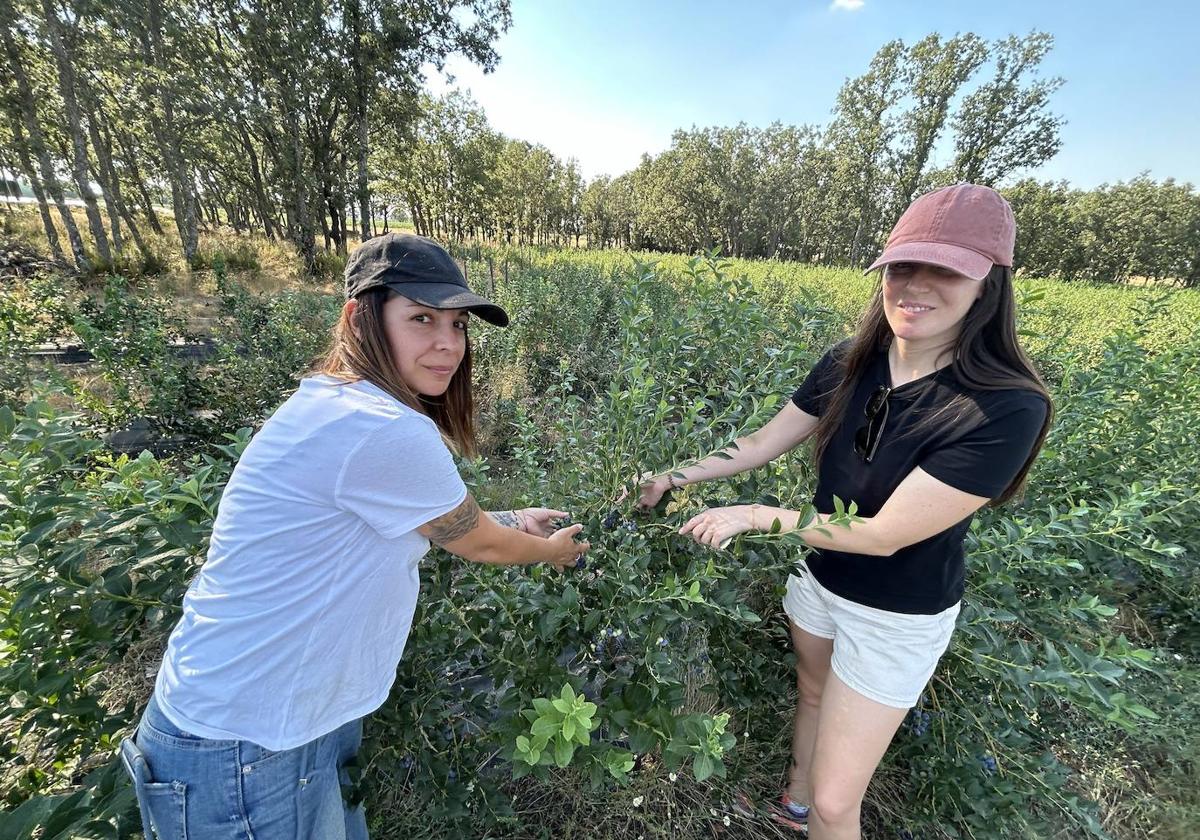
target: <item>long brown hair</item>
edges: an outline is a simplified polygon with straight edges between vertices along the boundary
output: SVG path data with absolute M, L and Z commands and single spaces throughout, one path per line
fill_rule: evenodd
M 385 391 L 405 405 L 432 418 L 449 446 L 459 454 L 474 457 L 477 453 L 472 386 L 472 361 L 470 341 L 467 337 L 465 354 L 445 393 L 437 398 L 418 394 L 405 382 L 395 364 L 384 326 L 383 310 L 386 302 L 395 293 L 385 288 L 373 288 L 358 294 L 352 316 L 345 309 L 333 328 L 329 350 L 315 365 L 313 372 L 327 375 L 348 382 L 366 380 Z
M 1053 406 L 1044 382 L 1020 345 L 1016 327 L 1016 308 L 1011 268 L 995 265 L 983 281 L 983 293 L 973 304 L 964 318 L 960 333 L 952 350 L 951 368 L 958 380 L 968 388 L 978 390 L 1025 389 L 1042 395 L 1047 405 L 1046 419 L 1029 456 L 1018 474 L 1000 496 L 991 502 L 994 507 L 1005 503 L 1021 491 L 1033 462 L 1044 442 L 1053 418 Z M 880 349 L 889 345 L 894 335 L 884 313 L 882 275 L 886 268 L 880 271 L 878 284 L 871 301 L 861 316 L 854 337 L 838 352 L 839 384 L 833 389 L 813 435 L 813 461 L 817 466 L 843 421 L 851 398 L 861 378 Z M 950 413 L 968 407 L 952 403 L 923 421 L 921 425 L 947 421 Z

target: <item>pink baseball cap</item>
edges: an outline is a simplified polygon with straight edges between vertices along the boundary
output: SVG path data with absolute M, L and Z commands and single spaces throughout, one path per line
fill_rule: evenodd
M 865 273 L 891 263 L 902 262 L 928 263 L 946 268 L 976 280 L 983 280 L 995 264 L 1012 267 L 1015 238 L 1015 220 L 1010 206 L 999 193 L 988 187 L 970 184 L 957 184 L 928 193 L 916 199 L 905 211 L 892 230 L 883 252 Z

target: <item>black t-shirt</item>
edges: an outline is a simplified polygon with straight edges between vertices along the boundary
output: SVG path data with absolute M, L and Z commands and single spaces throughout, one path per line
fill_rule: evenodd
M 950 366 L 894 389 L 888 397 L 889 411 L 877 451 L 869 465 L 854 450 L 855 433 L 865 422 L 865 405 L 880 385 L 891 386 L 887 351 L 881 350 L 857 385 L 843 421 L 821 459 L 813 504 L 820 513 L 832 513 L 835 494 L 845 503 L 857 502 L 859 516 L 875 516 L 905 477 L 918 467 L 942 482 L 972 495 L 996 498 L 1007 488 L 1027 459 L 1045 421 L 1047 406 L 1042 396 L 1030 390 L 1013 389 L 988 391 L 969 389 L 958 380 Z M 814 549 L 807 562 L 812 575 L 827 589 L 858 604 L 899 613 L 935 614 L 960 601 L 964 590 L 964 538 L 973 517 L 969 516 L 948 529 L 886 557 Z M 820 416 L 843 374 L 839 360 L 849 346 L 845 342 L 825 354 L 792 397 L 793 404 L 811 415 Z M 965 398 L 936 421 L 921 426 L 919 422 L 961 396 Z

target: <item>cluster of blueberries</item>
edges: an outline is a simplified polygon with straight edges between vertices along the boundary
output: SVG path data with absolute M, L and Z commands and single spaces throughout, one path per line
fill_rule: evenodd
M 636 523 L 632 520 L 622 518 L 619 510 L 611 510 L 601 521 L 601 528 L 606 531 L 610 532 L 616 530 L 618 527 L 632 533 L 637 531 L 638 527 Z
M 991 775 L 995 773 L 998 767 L 996 759 L 990 755 L 981 755 L 978 757 L 984 771 L 987 775 Z
M 918 708 L 913 708 L 910 714 L 909 727 L 912 733 L 917 737 L 923 737 L 928 730 L 932 717 L 932 713 L 926 710 Z

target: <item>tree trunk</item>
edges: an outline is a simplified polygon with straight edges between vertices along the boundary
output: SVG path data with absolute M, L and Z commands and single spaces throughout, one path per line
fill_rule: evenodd
M 121 228 L 121 222 L 123 215 L 118 208 L 120 201 L 120 186 L 112 163 L 109 145 L 104 142 L 97 125 L 98 121 L 93 114 L 88 120 L 88 131 L 98 164 L 94 170 L 96 181 L 101 184 L 112 236 L 113 253 L 118 256 L 122 253 L 124 246 Z
M 307 193 L 307 185 L 303 165 L 304 157 L 299 127 L 291 133 L 291 158 L 290 162 L 292 185 L 294 221 L 292 238 L 305 262 L 306 270 L 311 272 L 315 266 L 315 226 L 311 217 L 311 205 Z M 297 113 L 296 109 L 291 109 L 291 113 Z
M 85 206 L 86 215 L 99 257 L 105 265 L 112 265 L 113 259 L 108 238 L 90 182 L 87 143 L 82 128 L 73 61 L 62 38 L 61 23 L 50 0 L 40 0 L 45 20 L 49 42 L 57 65 L 59 90 L 64 102 L 67 128 L 72 148 L 72 169 L 77 188 Z
M 80 234 L 64 198 L 61 187 L 56 177 L 40 126 L 37 121 L 36 110 L 31 87 L 20 53 L 7 25 L 0 27 L 0 33 L 17 88 L 18 98 L 32 154 L 37 159 L 43 185 L 50 193 L 54 200 L 67 233 L 77 269 L 87 273 L 91 268 Z M 0 0 L 0 20 L 17 20 L 9 0 Z
M 30 182 L 31 188 L 37 200 L 43 226 L 51 252 L 56 261 L 63 262 L 64 258 L 60 242 L 43 188 L 36 174 L 20 120 L 10 114 L 12 128 L 21 165 Z
M 244 125 L 238 119 L 236 126 L 244 148 L 249 158 L 250 170 L 254 196 L 263 225 L 265 234 L 270 238 L 276 238 L 278 232 L 272 222 L 270 204 L 265 194 L 264 181 L 258 154 Z
M 106 198 L 111 188 L 112 207 L 128 228 L 137 248 L 145 256 L 149 256 L 150 252 L 138 227 L 123 198 L 120 186 L 120 180 L 112 156 L 112 134 L 103 130 L 103 126 L 98 126 L 93 134 L 93 145 L 103 168 L 107 171 L 109 184 L 106 188 Z M 121 250 L 117 224 L 113 220 L 114 240 L 117 244 L 118 251 Z
M 135 187 L 142 205 L 143 214 L 156 234 L 163 235 L 164 231 L 155 211 L 152 198 L 137 164 L 137 157 L 132 150 L 132 144 L 127 135 L 118 128 L 113 130 L 116 140 L 121 149 L 123 162 L 129 169 Z
M 351 58 L 354 91 L 353 118 L 356 124 L 356 191 L 361 217 L 365 220 L 370 217 L 373 229 L 374 217 L 369 209 L 370 197 L 368 178 L 368 158 L 369 150 L 367 69 L 365 65 L 362 48 L 364 32 L 361 6 L 359 0 L 347 0 L 346 15 L 350 24 Z M 368 239 L 364 223 L 362 240 Z
M 160 119 L 154 107 L 148 109 L 152 129 L 169 177 L 176 225 L 185 259 L 189 266 L 194 262 L 198 248 L 195 186 L 191 179 L 190 168 L 181 150 L 180 139 L 176 130 L 174 98 L 170 85 L 156 82 L 155 87 L 162 108 Z M 148 64 L 164 75 L 168 72 L 163 54 L 162 31 L 162 0 L 148 0 L 148 40 L 144 40 L 143 47 Z

